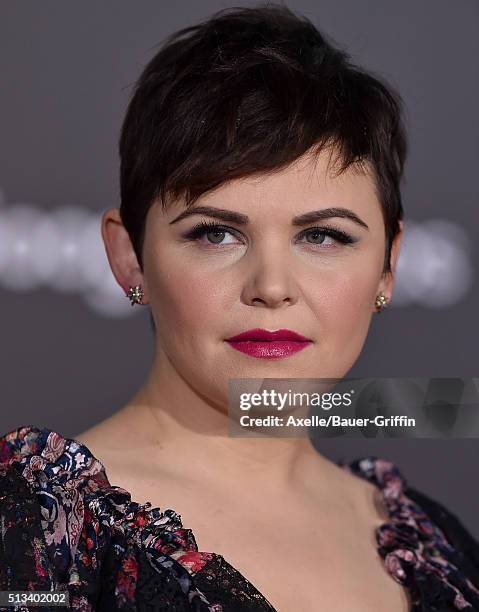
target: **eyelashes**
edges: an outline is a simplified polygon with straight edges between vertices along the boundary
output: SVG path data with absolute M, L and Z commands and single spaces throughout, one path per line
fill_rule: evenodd
M 209 221 L 201 221 L 190 229 L 184 236 L 185 239 L 192 241 L 198 241 L 204 236 L 209 233 L 230 234 L 242 241 L 242 237 L 241 233 L 233 228 Z M 344 245 L 351 245 L 357 242 L 357 239 L 340 229 L 326 226 L 308 228 L 301 231 L 298 236 L 299 239 L 309 235 L 319 235 L 321 237 L 329 237 Z M 307 244 L 320 246 L 324 243 L 322 242 L 307 242 Z M 208 244 L 221 246 L 222 242 L 209 242 Z M 330 245 L 324 248 L 331 248 Z

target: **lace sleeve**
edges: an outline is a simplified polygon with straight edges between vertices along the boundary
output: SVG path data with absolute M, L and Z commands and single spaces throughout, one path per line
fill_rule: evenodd
M 466 528 L 455 514 L 446 508 L 443 504 L 410 486 L 406 490 L 407 496 L 411 498 L 423 508 L 426 513 L 442 531 L 454 549 L 456 555 L 455 562 L 477 587 L 479 590 L 479 543 Z
M 251 610 L 255 612 L 275 612 L 274 608 L 260 592 L 237 570 L 226 561 L 222 555 L 216 555 L 195 577 L 195 585 L 209 598 L 213 598 L 224 607 L 225 612 L 245 612 Z

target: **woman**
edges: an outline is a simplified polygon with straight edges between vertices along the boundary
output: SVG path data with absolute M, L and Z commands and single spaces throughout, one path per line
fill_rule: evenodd
M 407 150 L 399 95 L 384 83 L 355 66 L 305 19 L 280 6 L 224 9 L 207 21 L 173 34 L 143 71 L 130 102 L 121 135 L 121 207 L 103 213 L 102 234 L 112 272 L 132 304 L 150 305 L 155 338 L 155 357 L 147 380 L 131 399 L 111 417 L 71 439 L 44 427 L 24 426 L 3 436 L 0 443 L 0 473 L 3 550 L 1 560 L 0 586 L 3 590 L 68 588 L 71 607 L 76 610 L 342 611 L 479 610 L 479 559 L 477 543 L 450 511 L 409 486 L 397 467 L 385 459 L 367 457 L 342 466 L 321 456 L 306 437 L 229 437 L 228 432 L 228 381 L 233 378 L 342 378 L 360 355 L 374 311 L 380 312 L 391 298 L 402 231 L 400 184 Z M 303 342 L 284 340 L 285 330 L 298 334 Z M 139 346 L 125 348 L 125 359 L 134 359 Z M 233 339 L 249 330 L 248 338 Z

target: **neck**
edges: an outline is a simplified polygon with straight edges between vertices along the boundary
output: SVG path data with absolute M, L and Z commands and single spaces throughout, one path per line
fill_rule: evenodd
M 180 474 L 193 465 L 197 476 L 207 482 L 225 478 L 225 472 L 232 484 L 246 479 L 249 488 L 265 491 L 265 489 L 279 490 L 283 487 L 307 486 L 312 472 L 316 475 L 316 490 L 322 477 L 341 470 L 317 452 L 308 436 L 292 437 L 259 436 L 255 437 L 233 437 L 229 435 L 229 420 L 227 406 L 209 400 L 200 394 L 186 382 L 163 356 L 161 360 L 155 359 L 147 379 L 123 411 L 131 414 L 131 419 L 125 419 L 129 423 L 134 423 L 134 437 L 142 440 L 143 452 L 147 452 L 162 465 L 176 465 Z

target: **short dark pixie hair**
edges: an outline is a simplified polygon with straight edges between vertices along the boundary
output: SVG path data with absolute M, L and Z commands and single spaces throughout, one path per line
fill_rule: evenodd
M 159 51 L 145 67 L 135 86 L 121 131 L 119 149 L 121 161 L 120 172 L 121 217 L 143 271 L 142 253 L 146 216 L 153 202 L 159 200 L 165 211 L 170 200 L 183 197 L 188 208 L 203 194 L 233 179 L 279 171 L 310 150 L 318 155 L 325 145 L 332 145 L 340 160 L 339 174 L 353 163 L 370 162 L 385 224 L 386 246 L 383 272 L 389 272 L 391 244 L 398 231 L 403 214 L 400 186 L 407 150 L 407 139 L 402 116 L 403 99 L 388 83 L 352 63 L 349 55 L 332 44 L 307 18 L 298 16 L 285 6 L 268 2 L 252 8 L 234 7 L 221 10 L 203 22 L 180 30 L 166 38 Z

